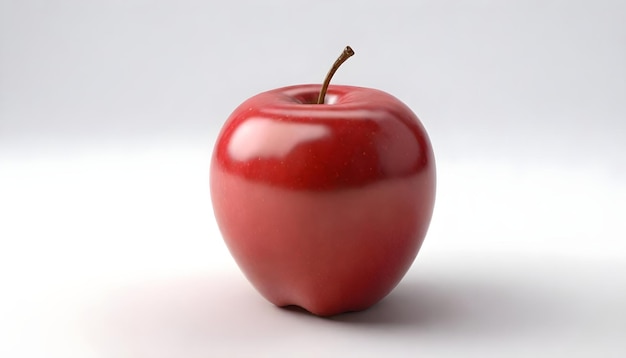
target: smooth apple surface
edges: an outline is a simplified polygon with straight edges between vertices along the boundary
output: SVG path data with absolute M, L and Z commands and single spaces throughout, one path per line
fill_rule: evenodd
M 315 314 L 325 316 L 368 308 L 386 296 L 398 283 L 412 264 L 424 239 L 432 214 L 435 196 L 435 165 L 431 145 L 425 130 L 415 114 L 399 100 L 384 92 L 367 88 L 334 85 L 329 87 L 325 104 L 314 104 L 320 89 L 320 85 L 299 85 L 265 92 L 251 98 L 239 106 L 225 123 L 214 148 L 211 166 L 211 194 L 216 220 L 229 250 L 248 279 L 265 298 L 279 306 L 297 305 Z

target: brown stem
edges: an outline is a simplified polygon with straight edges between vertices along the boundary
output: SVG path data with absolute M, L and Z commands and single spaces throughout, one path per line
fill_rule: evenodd
M 330 82 L 333 76 L 337 70 L 341 65 L 343 63 L 350 57 L 354 55 L 354 51 L 350 46 L 346 46 L 346 47 L 341 54 L 337 59 L 331 68 L 326 77 L 319 95 L 317 102 L 317 104 L 323 104 L 325 100 L 325 96 Z

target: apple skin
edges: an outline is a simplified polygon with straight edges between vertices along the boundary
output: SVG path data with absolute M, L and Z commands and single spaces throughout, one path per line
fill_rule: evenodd
M 427 133 L 415 114 L 398 99 L 382 91 L 360 87 L 333 85 L 329 87 L 325 104 L 314 104 L 320 89 L 320 85 L 298 85 L 264 92 L 247 100 L 234 111 L 222 128 L 213 151 L 210 174 L 211 195 L 215 217 L 229 251 L 249 281 L 268 300 L 278 306 L 297 305 L 316 315 L 329 316 L 345 312 L 363 310 L 375 304 L 392 291 L 411 266 L 424 240 L 433 212 L 436 182 L 434 155 Z

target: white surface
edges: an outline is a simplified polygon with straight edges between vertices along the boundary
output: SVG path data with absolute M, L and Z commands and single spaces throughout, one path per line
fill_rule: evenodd
M 41 2 L 0 0 L 0 357 L 110 357 L 307 356 L 556 357 L 626 357 L 626 159 L 626 88 L 625 3 L 621 1 L 461 1 L 312 2 L 308 1 L 170 2 L 115 1 L 92 3 L 77 1 Z M 393 293 L 367 312 L 325 319 L 272 307 L 256 293 L 239 272 L 221 240 L 212 216 L 208 188 L 208 162 L 217 130 L 236 105 L 261 90 L 299 83 L 318 82 L 346 43 L 358 52 L 338 73 L 334 82 L 375 87 L 397 95 L 418 113 L 432 137 L 438 164 L 438 199 L 431 230 L 413 268 Z
M 619 357 L 626 352 L 626 266 L 623 222 L 619 213 L 626 212 L 625 188 L 597 177 L 571 172 L 552 172 L 538 178 L 487 166 L 468 167 L 440 162 L 440 193 L 431 233 L 409 274 L 389 297 L 369 311 L 323 320 L 302 313 L 277 309 L 263 300 L 243 278 L 226 252 L 212 217 L 207 184 L 209 152 L 207 145 L 191 145 L 180 142 L 152 143 L 117 144 L 113 146 L 80 147 L 83 153 L 0 156 L 0 214 L 2 218 L 0 264 L 2 283 L 0 336 L 4 337 L 0 350 L 3 356 L 102 357 L 308 356 L 333 355 L 363 356 L 433 354 L 437 356 L 555 356 L 559 355 Z

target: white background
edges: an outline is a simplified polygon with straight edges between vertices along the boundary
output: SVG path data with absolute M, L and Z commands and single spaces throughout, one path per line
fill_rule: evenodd
M 0 357 L 141 357 L 280 356 L 624 357 L 626 353 L 626 6 L 623 1 L 459 1 L 192 1 L 68 1 L 0 0 Z M 438 198 L 430 232 L 414 266 L 394 292 L 372 310 L 328 319 L 277 309 L 262 299 L 242 276 L 226 250 L 213 219 L 208 187 L 210 153 L 220 126 L 239 102 L 263 90 L 300 83 L 319 83 L 340 50 L 349 43 L 357 53 L 337 74 L 333 82 L 372 87 L 392 93 L 414 109 L 430 133 L 438 163 Z

